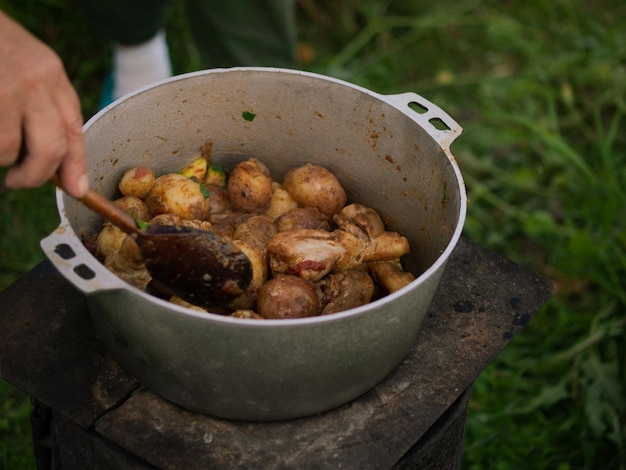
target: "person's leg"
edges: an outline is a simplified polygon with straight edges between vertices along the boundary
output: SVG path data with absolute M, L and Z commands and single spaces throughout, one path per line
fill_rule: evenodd
M 136 45 L 150 40 L 162 29 L 168 5 L 170 0 L 108 0 L 104 1 L 86 0 L 77 0 L 83 9 L 93 29 L 118 44 L 125 45 Z
M 206 68 L 240 66 L 268 66 L 292 68 L 296 66 L 296 55 L 295 0 L 186 0 L 186 6 L 189 24 L 200 55 Z
M 104 2 L 98 2 L 91 0 L 79 0 L 93 28 L 113 41 L 113 70 L 107 80 L 101 99 L 101 108 L 114 100 L 144 86 L 172 75 L 166 38 L 163 28 L 169 0 L 112 0 Z

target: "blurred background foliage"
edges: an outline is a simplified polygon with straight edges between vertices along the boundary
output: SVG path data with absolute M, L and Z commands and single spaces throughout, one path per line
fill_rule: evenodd
M 465 128 L 451 148 L 464 174 L 470 200 L 465 233 L 467 237 L 551 278 L 556 292 L 543 309 L 477 379 L 469 411 L 463 465 L 467 469 L 616 469 L 625 467 L 626 305 L 626 125 L 626 3 L 622 0 L 529 0 L 524 2 L 477 0 L 422 2 L 415 0 L 299 0 L 297 13 L 301 68 L 347 80 L 387 95 L 413 90 L 441 107 Z M 96 111 L 101 85 L 110 63 L 108 43 L 91 31 L 72 1 L 48 0 L 0 1 L 0 6 L 59 52 L 82 99 L 85 119 Z M 5 193 L 0 196 L 0 288 L 5 287 L 44 258 L 37 243 L 58 224 L 52 187 Z M 28 423 L 29 399 L 4 382 L 0 382 L 0 468 L 33 468 Z M 167 27 L 175 73 L 199 69 L 198 56 L 186 29 L 183 5 L 173 2 Z

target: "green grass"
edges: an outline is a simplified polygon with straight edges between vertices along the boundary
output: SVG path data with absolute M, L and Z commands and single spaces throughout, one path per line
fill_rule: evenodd
M 469 411 L 463 467 L 467 469 L 622 469 L 626 467 L 626 346 L 626 193 L 622 188 L 626 180 L 626 4 L 621 0 L 579 2 L 568 0 L 509 2 L 471 0 L 428 2 L 413 0 L 301 0 L 298 18 L 301 39 L 310 59 L 302 68 L 342 78 L 382 93 L 417 92 L 450 113 L 465 129 L 452 148 L 466 180 L 470 202 L 465 234 L 471 239 L 553 279 L 556 292 L 545 307 L 477 379 Z M 95 111 L 100 85 L 108 63 L 107 46 L 84 26 L 80 12 L 57 0 L 21 2 L 13 12 L 54 46 L 65 59 L 68 70 L 82 97 L 86 118 Z M 51 187 L 37 190 L 3 194 L 0 198 L 0 289 L 42 259 L 37 241 L 56 226 L 56 215 Z M 28 468 L 28 434 L 24 401 L 6 384 L 0 387 L 3 411 L 0 432 L 0 468 Z M 181 7 L 174 7 L 168 25 L 175 71 L 181 73 L 199 66 L 181 17 Z M 20 446 L 10 439 L 21 435 Z

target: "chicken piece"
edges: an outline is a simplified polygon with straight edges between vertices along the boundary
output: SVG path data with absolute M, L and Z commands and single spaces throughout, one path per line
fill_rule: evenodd
M 365 242 L 342 230 L 337 230 L 332 232 L 310 229 L 296 229 L 280 232 L 271 239 L 268 245 L 268 255 L 270 268 L 273 274 L 281 273 L 297 275 L 304 279 L 315 282 L 319 280 L 331 271 L 356 268 L 362 261 L 362 252 L 366 246 Z
M 360 204 L 355 203 L 344 207 L 339 213 L 333 216 L 333 220 L 339 228 L 343 229 L 357 236 L 362 232 L 369 241 L 383 234 L 385 227 L 381 218 L 375 210 Z
M 315 229 L 327 231 L 330 230 L 330 225 L 326 216 L 313 207 L 305 207 L 301 208 L 296 208 L 289 211 L 278 218 L 275 221 L 278 231 L 283 231 L 295 229 Z
M 135 241 L 131 236 L 127 235 L 124 239 L 119 249 L 110 253 L 105 259 L 105 266 L 124 281 L 144 291 L 152 279 L 146 268 L 144 263 L 138 246 Z
M 372 261 L 392 260 L 408 253 L 409 248 L 407 239 L 394 232 L 385 232 L 370 242 L 365 241 L 343 230 L 336 230 L 332 232 L 310 229 L 297 229 L 280 232 L 271 239 L 268 245 L 268 258 L 270 269 L 272 273 L 294 274 L 314 282 L 319 280 L 331 271 L 338 271 L 357 268 L 361 263 Z
M 361 269 L 353 269 L 330 274 L 319 281 L 316 285 L 318 295 L 323 306 L 321 314 L 323 315 L 335 313 L 357 307 L 369 303 L 373 296 L 375 289 L 375 285 L 373 280 L 365 270 Z
M 272 220 L 268 217 L 264 215 L 256 215 L 248 218 L 234 230 L 232 239 L 234 244 L 241 249 L 251 262 L 252 268 L 252 279 L 244 293 L 232 302 L 232 307 L 239 309 L 252 309 L 256 304 L 257 298 L 259 290 L 267 280 L 268 276 L 267 255 L 267 245 L 269 241 L 277 232 L 276 228 Z
M 259 290 L 268 279 L 268 271 L 266 254 L 266 250 L 262 249 L 242 240 L 232 240 L 233 244 L 238 248 L 246 255 L 250 262 L 252 267 L 252 277 L 251 281 L 248 285 L 243 294 L 234 299 L 230 306 L 235 309 L 250 309 L 255 307 Z
M 382 261 L 390 260 L 398 258 L 410 252 L 409 242 L 407 238 L 395 232 L 386 231 L 381 235 L 371 240 L 362 253 L 363 262 Z
M 392 293 L 404 287 L 414 280 L 415 278 L 412 273 L 403 271 L 403 269 L 399 259 L 394 259 L 396 260 L 373 262 L 368 264 L 368 268 L 369 272 L 376 282 L 390 293 Z

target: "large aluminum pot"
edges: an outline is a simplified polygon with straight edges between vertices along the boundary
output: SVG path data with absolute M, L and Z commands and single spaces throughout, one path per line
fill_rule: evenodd
M 277 181 L 293 166 L 312 162 L 328 168 L 341 180 L 351 200 L 370 206 L 381 212 L 388 228 L 407 236 L 413 249 L 405 265 L 420 276 L 402 290 L 362 307 L 332 315 L 294 320 L 248 320 L 203 314 L 163 301 L 122 282 L 95 259 L 81 243 L 80 234 L 99 230 L 101 220 L 76 201 L 57 190 L 60 226 L 41 242 L 43 250 L 59 271 L 86 295 L 95 326 L 117 361 L 151 390 L 184 407 L 219 417 L 247 420 L 278 420 L 314 414 L 350 402 L 380 382 L 398 365 L 413 344 L 448 259 L 461 234 L 466 214 L 466 196 L 462 177 L 449 148 L 462 128 L 438 107 L 416 94 L 383 95 L 333 78 L 291 70 L 263 68 L 217 69 L 177 76 L 141 90 L 110 105 L 90 119 L 84 127 L 92 187 L 108 198 L 118 197 L 117 183 L 126 169 L 144 164 L 159 174 L 176 171 L 199 155 L 200 145 L 211 138 L 215 160 L 228 168 L 253 155 L 266 163 Z

